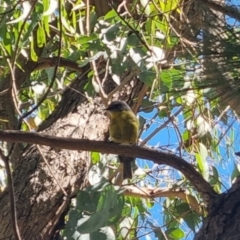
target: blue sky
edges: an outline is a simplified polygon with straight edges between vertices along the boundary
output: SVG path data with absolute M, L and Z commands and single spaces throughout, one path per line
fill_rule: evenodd
M 230 117 L 227 125 L 223 124 L 220 120 L 217 125 L 216 123 L 215 128 L 219 133 L 226 134 L 220 143 L 219 146 L 220 155 L 214 154 L 216 157 L 212 158 L 208 158 L 209 163 L 215 166 L 221 178 L 222 186 L 222 191 L 226 191 L 231 185 L 231 175 L 233 171 L 234 166 L 234 162 L 236 162 L 236 157 L 234 154 L 234 152 L 240 151 L 240 132 L 239 121 L 237 121 L 235 117 Z M 170 124 L 164 128 L 147 143 L 147 146 L 155 147 L 161 149 L 161 147 L 172 150 L 173 152 L 177 154 L 176 148 L 178 148 L 179 140 L 172 124 Z M 156 199 L 156 202 L 160 202 L 160 204 L 155 203 L 154 207 L 149 210 L 152 216 L 155 221 L 156 226 L 163 226 L 162 215 L 161 213 L 163 210 L 161 203 L 163 199 Z M 147 130 L 142 133 L 141 139 L 143 140 L 153 131 L 158 127 L 163 124 L 166 119 L 161 119 L 157 117 L 155 121 L 150 126 Z M 137 165 L 142 168 L 146 167 L 147 164 L 151 169 L 153 166 L 153 162 L 141 159 L 137 159 Z M 139 115 L 149 120 L 156 114 L 156 110 L 154 110 L 150 113 L 146 113 L 140 112 Z M 142 236 L 140 239 L 156 239 L 153 234 L 148 234 L 150 235 Z M 182 115 L 180 114 L 177 121 L 178 124 L 181 125 Z M 230 125 L 234 122 L 232 128 L 232 132 L 228 131 L 228 125 Z M 192 233 L 185 239 L 193 239 L 193 233 Z M 233 116 L 230 111 L 227 112 L 228 116 Z M 139 233 L 139 237 L 142 233 L 144 235 L 144 230 Z M 186 224 L 182 226 L 185 228 L 187 232 Z M 146 232 L 150 231 L 150 227 L 149 229 L 145 229 Z M 149 178 L 149 183 L 151 183 L 151 178 Z M 152 179 L 153 184 L 154 183 L 154 179 Z M 157 178 L 160 178 L 159 174 Z M 182 127 L 183 130 L 183 124 Z

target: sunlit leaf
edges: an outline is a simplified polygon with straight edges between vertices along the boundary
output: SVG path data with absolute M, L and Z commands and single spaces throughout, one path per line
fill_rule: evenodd
M 115 17 L 118 16 L 116 11 L 113 9 L 107 13 L 104 17 L 105 20 L 107 20 Z
M 44 46 L 46 42 L 46 38 L 44 29 L 40 26 L 39 25 L 37 32 L 37 43 L 39 47 L 40 47 Z
M 172 228 L 171 230 L 171 228 L 167 230 L 166 233 L 171 239 L 182 239 L 185 235 L 183 231 L 179 228 L 174 228 L 176 229 Z
M 201 143 L 199 143 L 199 153 L 197 153 L 195 154 L 197 162 L 197 165 L 199 169 L 203 175 L 203 176 L 207 181 L 209 178 L 209 168 L 207 160 L 208 152 L 206 147 Z
M 233 166 L 234 166 L 231 176 L 231 179 L 232 181 L 238 177 L 239 177 L 240 173 L 240 172 L 239 168 L 240 170 L 239 164 L 235 164 L 235 162 Z
M 17 23 L 23 20 L 27 17 L 31 10 L 31 5 L 29 1 L 24 1 L 22 4 L 22 9 L 23 9 L 22 13 L 20 17 L 11 21 L 7 22 L 7 24 L 12 24 Z
M 31 41 L 31 46 L 30 44 L 31 48 L 30 51 L 31 55 L 31 59 L 36 62 L 38 59 L 38 57 L 35 51 L 34 46 L 34 41 Z
M 52 14 L 56 10 L 58 6 L 58 1 L 56 0 L 45 1 L 47 0 L 43 1 L 44 3 L 44 9 L 45 11 L 43 12 L 43 16 L 48 16 Z M 47 3 L 50 2 L 50 4 Z
M 98 152 L 91 152 L 91 155 L 92 163 L 95 164 L 100 161 L 100 153 Z

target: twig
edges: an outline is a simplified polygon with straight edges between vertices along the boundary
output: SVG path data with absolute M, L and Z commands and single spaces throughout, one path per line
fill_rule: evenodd
M 14 189 L 13 181 L 11 169 L 10 170 L 9 158 L 4 155 L 1 149 L 0 150 L 0 157 L 3 161 L 4 162 L 7 175 L 7 184 L 9 192 L 10 204 L 10 209 L 12 225 L 14 236 L 16 240 L 20 240 L 23 238 L 21 238 L 19 229 L 17 220 L 17 216 L 15 200 Z
M 236 8 L 235 7 L 224 4 L 222 4 L 218 2 L 211 1 L 205 0 L 201 0 L 200 2 L 195 0 L 198 4 L 202 4 L 207 6 L 207 7 L 224 14 L 225 15 L 227 15 L 239 21 L 240 21 L 240 11 Z
M 158 127 L 150 134 L 141 142 L 140 146 L 143 146 L 144 145 L 151 139 L 161 130 L 167 126 L 168 124 L 172 122 L 172 118 L 178 115 L 183 109 L 183 107 L 180 107 L 178 111 L 169 117 L 169 119 L 160 126 Z
M 135 114 L 136 114 L 141 105 L 143 99 L 146 95 L 146 93 L 149 87 L 145 84 L 144 84 L 138 95 L 136 102 L 135 102 L 133 107 L 132 109 Z
M 36 70 L 40 70 L 48 68 L 52 68 L 52 67 L 56 66 L 57 60 L 58 62 L 58 57 L 41 57 L 43 58 L 39 58 L 38 61 L 37 66 L 33 69 Z M 71 60 L 60 57 L 59 67 L 63 67 L 75 70 L 76 71 L 82 73 L 83 69 L 82 67 L 79 67 L 78 63 L 75 62 Z
M 108 99 L 111 99 L 114 94 L 118 91 L 129 81 L 136 75 L 139 73 L 140 73 L 140 68 L 139 70 L 136 66 L 135 68 L 133 68 L 128 76 L 113 90 L 108 94 Z
M 200 205 L 195 197 L 188 193 L 184 190 L 180 189 L 157 188 L 158 187 L 154 188 L 150 189 L 151 188 L 140 188 L 133 186 L 125 186 L 124 188 L 125 190 L 124 195 L 129 196 L 139 197 L 142 198 L 149 199 L 161 197 L 178 197 L 189 204 L 192 208 L 195 211 L 199 214 L 201 215 L 202 213 L 202 209 L 198 206 Z
M 99 79 L 98 69 L 96 65 L 96 61 L 94 60 L 90 63 L 94 71 L 94 75 L 92 81 L 96 82 L 92 84 L 97 84 L 99 88 L 99 94 L 102 100 L 105 105 L 107 104 L 107 100 L 108 98 L 103 88 L 102 89 L 102 84 L 100 78 Z M 90 51 L 90 56 L 92 56 L 92 54 Z

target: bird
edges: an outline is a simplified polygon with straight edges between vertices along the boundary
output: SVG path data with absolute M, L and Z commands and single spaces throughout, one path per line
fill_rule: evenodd
M 112 101 L 105 110 L 109 112 L 110 121 L 109 128 L 109 133 L 111 141 L 122 144 L 126 144 L 133 145 L 137 144 L 138 139 L 139 127 L 139 122 L 137 117 L 133 112 L 130 107 L 126 102 L 122 101 Z M 130 157 L 123 156 L 119 156 L 119 160 L 123 163 L 123 179 L 131 179 L 132 177 L 132 163 L 134 160 L 134 158 Z

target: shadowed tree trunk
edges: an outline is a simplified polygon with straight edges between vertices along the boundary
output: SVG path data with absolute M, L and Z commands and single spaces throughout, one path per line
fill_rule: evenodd
M 197 240 L 236 240 L 240 239 L 240 234 L 239 230 L 240 226 L 240 200 L 239 196 L 240 188 L 240 180 L 239 177 L 235 184 L 226 193 L 222 194 L 218 197 L 216 199 L 213 204 L 213 208 L 210 210 L 209 214 L 203 222 L 203 224 L 200 230 L 196 235 L 194 239 Z
M 23 146 L 22 144 L 14 155 L 19 157 L 14 159 L 15 165 L 13 175 L 16 200 L 18 222 L 21 234 L 24 239 L 53 239 L 53 235 L 69 208 L 69 204 L 72 197 L 76 195 L 76 191 L 86 186 L 88 182 L 88 172 L 90 164 L 90 156 L 88 152 L 78 151 L 71 151 L 54 149 L 44 146 Z M 40 130 L 47 134 L 55 136 L 85 139 L 104 140 L 108 129 L 108 119 L 103 109 L 104 107 L 99 97 L 95 97 L 92 101 L 88 101 L 85 96 L 78 93 L 83 92 L 83 88 L 87 81 L 86 77 L 75 79 L 75 82 L 63 93 L 61 102 L 54 113 L 40 126 Z M 8 190 L 0 196 L 1 208 L 1 218 L 0 239 L 14 239 L 12 229 L 10 214 Z M 122 99 L 130 100 L 127 95 L 135 96 L 141 88 L 142 84 L 136 81 L 131 84 L 137 84 L 136 91 L 131 93 L 131 88 L 126 87 Z M 105 87 L 111 89 L 112 80 Z M 51 169 L 45 164 L 44 157 Z

